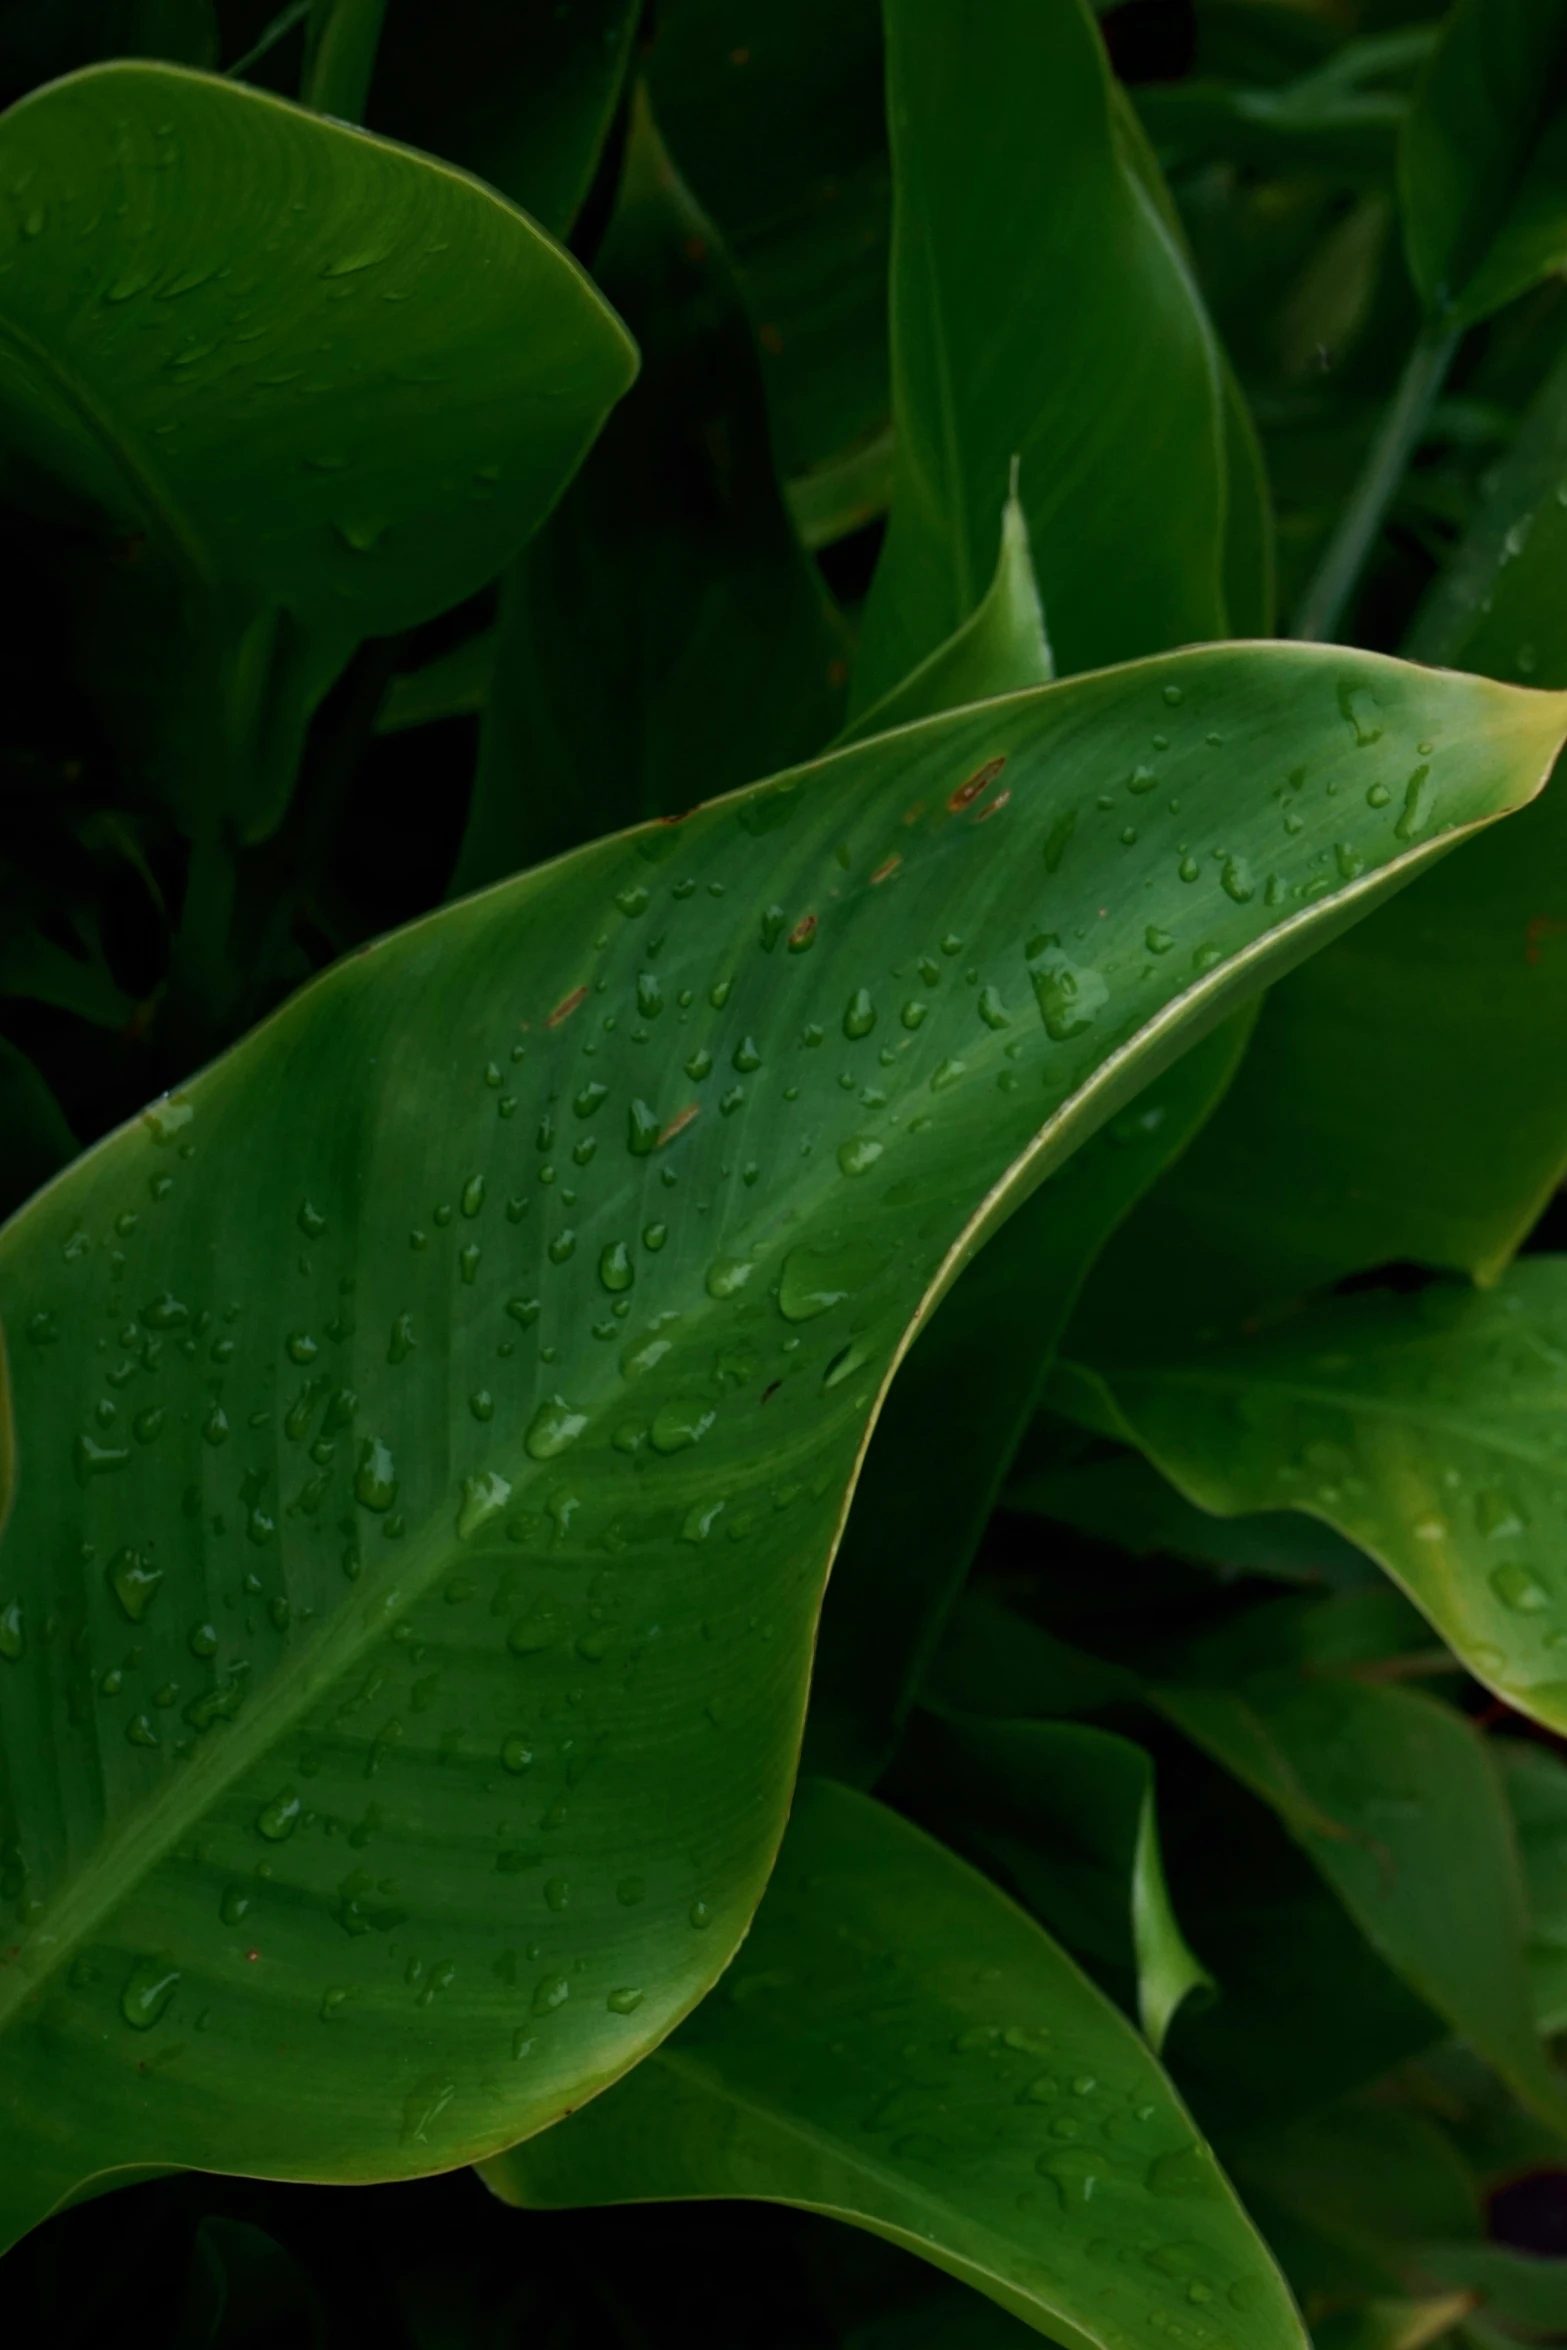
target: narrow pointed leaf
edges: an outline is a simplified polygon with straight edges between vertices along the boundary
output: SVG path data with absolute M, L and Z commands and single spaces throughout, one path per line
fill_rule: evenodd
M 737 1947 L 767 1878 L 789 1798 L 822 1585 L 878 1401 L 911 1334 L 984 1236 L 1204 1024 L 1455 837 L 1533 790 L 1567 719 L 1558 701 L 1359 655 L 1286 647 L 1203 649 L 928 720 L 667 824 L 609 840 L 426 920 L 334 968 L 205 1073 L 66 1169 L 0 1238 L 0 1303 L 15 1379 L 15 1501 L 0 1553 L 8 1964 L 0 1974 L 0 2217 L 11 2234 L 96 2170 L 145 2161 L 361 2180 L 423 2172 L 480 2155 L 544 2125 L 634 2064 L 705 1992 Z M 1328 784 L 1355 772 L 1338 713 L 1343 694 L 1371 697 L 1388 729 L 1441 741 L 1420 844 Z M 1287 833 L 1262 780 L 1300 755 L 1315 771 L 1303 830 Z M 1136 780 L 1152 731 L 1178 815 Z M 1362 869 L 1345 881 L 1330 844 L 1352 829 Z
M 869 602 L 854 690 L 857 710 L 877 699 L 971 615 L 990 575 L 993 518 L 1015 453 L 1042 596 L 1060 666 L 1067 672 L 1223 632 L 1224 451 L 1222 389 L 1217 355 L 1193 285 L 1164 221 L 1122 156 L 1104 47 L 1083 0 L 997 0 L 977 16 L 954 0 L 914 0 L 888 11 L 888 97 L 895 193 L 892 305 L 896 463 L 891 524 Z
M 612 2095 L 485 2169 L 497 2192 L 531 2207 L 652 2198 L 759 2196 L 833 2213 L 919 2252 L 1071 2350 L 1121 2350 L 1190 2309 L 1193 2280 L 1258 2349 L 1304 2341 L 1285 2287 L 1164 2075 L 1132 2029 L 1049 1939 L 988 1882 L 888 1810 L 827 1780 L 805 1780 L 774 1879 L 744 1953 L 720 1991 Z
M 1031 557 L 1026 519 L 1014 484 L 1003 509 L 1000 551 L 990 586 L 974 612 L 947 641 L 921 662 L 896 686 L 846 728 L 839 739 L 840 746 L 946 710 L 1053 681 L 1054 665 Z
M 1561 1655 L 1567 1623 L 1567 1583 L 1558 1564 L 1567 1485 L 1559 1450 L 1562 1366 L 1567 1348 L 1567 1259 L 1544 1256 L 1522 1259 L 1493 1292 L 1475 1294 L 1444 1286 L 1411 1297 L 1375 1292 L 1332 1300 L 1274 1330 L 1165 1361 L 1102 1360 L 1088 1376 L 1116 1426 L 1200 1506 L 1225 1513 L 1290 1507 L 1318 1516 L 1372 1555 L 1394 1577 L 1472 1672 L 1520 1710 L 1557 1729 L 1567 1727 L 1567 1678 Z
M 1161 1855 L 1151 1756 L 1131 1739 L 1110 1731 L 1072 1722 L 1003 1720 L 937 1709 L 922 1717 L 914 1757 L 920 1785 L 934 1792 L 944 1840 L 966 1851 L 1013 1891 L 1035 1917 L 1079 1955 L 1131 1978 L 1143 2032 L 1157 2054 L 1182 2001 L 1212 1980 L 1185 1940 L 1171 1902 Z
M 359 638 L 410 627 L 473 591 L 501 567 L 552 505 L 636 365 L 625 333 L 577 266 L 512 206 L 460 173 L 239 84 L 154 65 L 113 63 L 35 91 L 0 119 L 0 165 L 28 199 L 12 210 L 0 307 L 1 451 L 13 493 L 92 519 L 93 583 L 108 626 L 139 608 L 118 571 L 143 564 L 172 621 L 185 620 L 179 674 L 208 692 L 182 777 L 164 778 L 189 823 L 216 821 L 215 769 L 245 823 L 264 830 L 289 779 L 244 772 L 271 668 L 298 673 L 292 696 L 306 712 Z

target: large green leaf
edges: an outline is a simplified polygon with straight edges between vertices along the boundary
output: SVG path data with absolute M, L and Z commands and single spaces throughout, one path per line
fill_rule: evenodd
M 1068 672 L 1225 631 L 1222 583 L 1225 507 L 1223 385 L 1210 331 L 1170 230 L 1125 156 L 1106 58 L 1082 0 L 996 0 L 977 15 L 954 0 L 908 0 L 889 12 L 889 104 L 896 199 L 892 284 L 895 467 L 892 522 L 869 602 L 854 697 L 859 708 L 878 698 L 969 616 L 989 576 L 994 519 L 1015 454 L 1043 600 L 1060 664 Z
M 444 0 L 437 11 L 424 0 L 391 0 L 377 53 L 366 116 L 371 128 L 454 161 L 491 183 L 557 235 L 564 234 L 587 194 L 619 97 L 638 17 L 637 0 L 588 0 L 564 9 L 554 0 Z
M 1567 12 L 1561 0 L 1456 0 L 1404 126 L 1400 158 L 1400 184 L 1409 267 L 1428 311 L 1462 325 L 1482 320 L 1567 261 Z
M 1224 1513 L 1292 1507 L 1322 1518 L 1380 1561 L 1476 1675 L 1521 1710 L 1559 1729 L 1567 1725 L 1567 1592 L 1556 1563 L 1567 1488 L 1561 1457 L 1562 1368 L 1567 1347 L 1567 1258 L 1526 1257 L 1488 1294 L 1438 1286 L 1412 1297 L 1377 1292 L 1336 1298 L 1275 1328 L 1174 1358 L 1102 1357 L 1084 1374 L 1117 1428 L 1202 1507 Z
M 806 1780 L 757 1925 L 723 1988 L 609 2097 L 485 2168 L 496 2191 L 532 2207 L 651 2198 L 762 2196 L 832 2213 L 916 2250 L 1072 2350 L 1117 2350 L 1191 2322 L 1192 2303 L 1259 2350 L 1304 2339 L 1284 2286 L 1155 2059 L 1057 1947 L 986 1881 L 889 1811 L 827 1780 Z
M 1516 1739 L 1498 1739 L 1494 1750 L 1512 1815 L 1526 1882 L 1530 1924 L 1528 1955 L 1536 2020 L 1543 2033 L 1554 2035 L 1567 2028 L 1567 1767 L 1559 1755 L 1546 1747 Z
M 1495 1279 L 1567 1171 L 1567 794 L 1556 785 L 1517 821 L 1476 841 L 1270 994 L 1244 1066 L 1203 1136 L 1121 1231 L 1087 1290 L 1074 1342 L 1093 1352 L 1144 1341 L 1152 1304 L 1168 1329 L 1220 1328 L 1312 1287 L 1389 1262 L 1410 1261 Z M 1414 626 L 1409 648 L 1421 660 L 1550 685 L 1567 684 L 1567 516 L 1557 490 L 1567 475 L 1567 363 L 1544 386 L 1469 535 Z M 1367 742 L 1365 765 L 1396 798 L 1412 775 L 1387 761 L 1381 739 Z M 1356 733 L 1374 736 L 1376 717 L 1363 712 Z
M 1 2217 L 14 2231 L 93 2171 L 148 2160 L 342 2179 L 425 2172 L 487 2152 L 545 2124 L 629 2067 L 699 1999 L 737 1947 L 767 1877 L 788 1800 L 822 1584 L 878 1400 L 914 1330 L 981 1239 L 1204 1023 L 1474 823 L 1534 789 L 1567 721 L 1561 702 L 1362 654 L 1214 647 L 1023 694 L 898 731 L 674 823 L 601 842 L 343 961 L 196 1081 L 76 1162 L 5 1230 L 0 1279 L 16 1396 L 16 1497 L 0 1556 L 6 1873 L 14 1958 L 0 1978 Z M 1374 700 L 1391 735 L 1440 740 L 1420 840 L 1338 786 L 1358 773 L 1338 704 Z M 1289 756 L 1314 770 L 1307 828 L 1286 833 L 1264 780 Z M 1164 789 L 1142 788 L 1154 729 Z
M 0 168 L 20 194 L 8 217 L 0 292 L 0 448 L 9 492 L 90 523 L 85 562 L 99 639 L 134 630 L 155 667 L 155 705 L 126 724 L 191 829 L 213 831 L 225 808 L 252 833 L 273 823 L 290 784 L 302 721 L 359 638 L 407 628 L 467 595 L 498 570 L 548 510 L 635 368 L 626 334 L 577 267 L 511 206 L 460 174 L 243 86 L 157 65 L 116 64 L 87 71 L 26 98 L 0 119 Z M 145 696 L 144 681 L 128 675 L 116 700 Z
M 472 888 L 624 824 L 685 809 L 696 798 L 770 773 L 819 749 L 841 722 L 848 648 L 814 567 L 798 546 L 774 478 L 765 406 L 750 329 L 722 245 L 671 168 L 639 92 L 619 206 L 597 265 L 601 284 L 631 325 L 646 356 L 644 376 L 617 413 L 552 521 L 506 579 L 475 789 L 453 889 Z
M 1567 2130 L 1567 2089 L 1553 2070 L 1533 2023 L 1525 1956 L 1528 1926 L 1521 1868 L 1502 1791 L 1479 1734 L 1458 1713 L 1424 1696 L 1339 1675 L 1276 1673 L 1235 1680 L 1230 1686 L 1163 1686 L 1154 1695 L 1166 1716 L 1273 1808 L 1386 1962 L 1492 2064 L 1530 2108 L 1559 2130 Z

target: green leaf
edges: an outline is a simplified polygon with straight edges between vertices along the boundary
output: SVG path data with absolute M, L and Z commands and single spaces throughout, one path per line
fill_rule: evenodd
M 156 753 L 171 726 L 184 748 L 183 772 L 161 777 L 189 829 L 214 830 L 225 804 L 252 835 L 269 829 L 287 795 L 302 721 L 359 638 L 411 627 L 473 591 L 502 566 L 552 505 L 635 366 L 625 333 L 575 265 L 513 208 L 462 175 L 239 84 L 152 65 L 111 64 L 33 93 L 0 119 L 0 167 L 28 196 L 13 214 L 0 315 L 1 439 L 9 492 L 87 523 L 100 577 L 100 630 L 128 619 L 147 630 L 153 593 L 175 634 L 158 645 L 160 689 L 178 664 L 182 709 L 143 716 Z M 276 757 L 255 749 L 265 719 L 282 729 Z
M 393 675 L 376 716 L 375 729 L 378 734 L 392 734 L 454 716 L 475 715 L 487 705 L 496 652 L 496 631 L 487 628 L 413 670 Z
M 870 599 L 854 691 L 857 710 L 874 702 L 972 613 L 989 570 L 992 522 L 1015 453 L 1042 596 L 1060 666 L 1069 672 L 1223 632 L 1224 400 L 1217 354 L 1196 293 L 1164 220 L 1123 158 L 1103 46 L 1080 0 L 1041 9 L 1029 0 L 997 0 L 977 18 L 954 0 L 921 0 L 889 12 L 889 102 L 896 204 L 892 281 L 894 414 L 897 438 L 892 520 Z
M 1204 1133 L 1122 1230 L 1089 1283 L 1071 1343 L 1094 1356 L 1145 1342 L 1152 1306 L 1164 1331 L 1218 1330 L 1343 1276 L 1401 1260 L 1496 1279 L 1567 1172 L 1567 791 L 1557 786 L 1517 820 L 1475 841 L 1270 994 L 1241 1072 Z M 1567 478 L 1567 361 L 1548 378 L 1471 531 L 1411 631 L 1410 652 L 1433 663 L 1554 686 L 1567 683 L 1567 608 L 1559 589 L 1567 559 L 1567 515 L 1557 489 Z M 1423 756 L 1407 769 L 1392 760 L 1372 712 L 1347 721 L 1362 744 L 1363 788 L 1397 804 L 1418 785 Z
M 889 1811 L 827 1780 L 807 1780 L 747 1949 L 722 1989 L 608 2098 L 486 2167 L 488 2182 L 507 2198 L 534 2208 L 608 2201 L 756 2195 L 834 2214 L 915 2250 L 1072 2350 L 1143 2343 L 1149 2325 L 1189 2324 L 1192 2299 L 1244 2317 L 1246 2341 L 1258 2347 L 1304 2340 L 1283 2284 L 1154 2058 L 1058 1948 L 986 1881 Z
M 1054 664 L 1031 558 L 1026 518 L 1018 498 L 1015 474 L 1002 511 L 1001 544 L 990 586 L 970 617 L 941 645 L 839 735 L 839 747 L 943 711 L 1053 681 Z
M 1245 1012 L 1225 1023 L 1152 1083 L 1023 1207 L 958 1280 L 904 1363 L 868 1452 L 823 1611 L 807 1740 L 808 1765 L 860 1784 L 873 1784 L 895 1746 L 950 1609 L 962 1588 L 1011 1462 L 1044 1390 L 1056 1343 L 1082 1279 L 1107 1235 L 1199 1125 L 1231 1076 L 1250 1024 Z M 910 1462 L 941 1459 L 939 1479 L 910 1475 Z
M 1407 1298 L 1380 1291 L 1331 1300 L 1269 1331 L 1165 1360 L 1101 1359 L 1087 1376 L 1107 1403 L 1118 1428 L 1200 1507 L 1225 1513 L 1289 1507 L 1320 1517 L 1380 1561 L 1474 1674 L 1520 1710 L 1558 1729 L 1567 1724 L 1567 1688 L 1557 1639 L 1567 1619 L 1567 1591 L 1556 1569 L 1555 1529 L 1567 1498 L 1558 1452 L 1560 1352 L 1567 1334 L 1567 1258 L 1525 1258 L 1488 1294 L 1440 1286 Z
M 1236 2172 L 1266 2218 L 1271 2241 L 1287 2231 L 1305 2231 L 1307 2258 L 1286 2264 L 1297 2292 L 1341 2295 L 1347 2290 L 1397 2291 L 1411 2282 L 1411 2249 L 1424 2241 L 1444 2237 L 1457 2243 L 1481 2233 L 1479 2183 L 1432 2115 L 1390 2103 L 1386 2089 L 1341 2100 L 1282 2129 L 1255 2135 L 1236 2157 Z M 1285 2219 L 1285 2229 L 1272 2226 L 1275 2212 Z
M 1386 1962 L 1499 2072 L 1528 2107 L 1558 2130 L 1567 2129 L 1567 2096 L 1533 2025 L 1524 1955 L 1527 1914 L 1518 1856 L 1500 1784 L 1481 1739 L 1460 1714 L 1422 1695 L 1336 1676 L 1308 1678 L 1280 1672 L 1219 1687 L 1164 1685 L 1151 1694 L 1165 1715 L 1272 1808 Z
M 66 1169 L 0 1239 L 0 1305 L 14 1359 L 17 1491 L 0 1558 L 8 1968 L 0 1976 L 1 2215 L 10 2234 L 95 2171 L 146 2161 L 333 2179 L 418 2174 L 476 2157 L 544 2125 L 634 2064 L 704 1993 L 735 1951 L 766 1881 L 789 1799 L 821 1588 L 881 1391 L 942 1290 L 1008 1211 L 1206 1023 L 1453 838 L 1532 788 L 1567 722 L 1558 701 L 1357 654 L 1282 646 L 1202 649 L 928 720 L 667 824 L 604 841 L 346 958 L 205 1073 Z M 1323 795 L 1305 832 L 1285 835 L 1260 780 L 1302 748 L 1324 783 L 1349 770 L 1339 693 L 1375 696 L 1388 729 L 1442 739 L 1424 843 Z M 1135 788 L 1101 812 L 1105 778 L 1132 778 L 1154 726 L 1179 814 Z M 1365 869 L 1338 887 L 1316 860 L 1352 821 Z
M 656 111 L 676 162 L 734 255 L 761 346 L 761 362 L 779 467 L 815 506 L 821 544 L 886 506 L 884 433 L 888 414 L 887 284 L 890 207 L 880 0 L 704 0 L 673 0 L 661 9 L 648 69 Z M 987 540 L 1003 485 L 999 480 L 986 528 Z
M 1567 111 L 1562 104 L 1562 76 L 1567 64 L 1567 9 L 1560 0 L 1456 0 L 1404 126 L 1399 173 L 1407 255 L 1415 284 L 1429 313 L 1458 325 L 1475 324 L 1526 291 L 1567 261 Z
M 1224 1577 L 1264 1576 L 1285 1581 L 1352 1587 L 1376 1572 L 1364 1555 L 1322 1524 L 1282 1511 L 1221 1518 L 1191 1503 L 1146 1460 L 1124 1451 L 1108 1458 L 1018 1475 L 1005 1487 L 1004 1503 L 1009 1510 L 1038 1515 L 1137 1556 L 1162 1555 L 1218 1569 Z
M 1079 1723 L 1000 1720 L 937 1710 L 924 1717 L 916 1750 L 920 1779 L 938 1792 L 940 1824 L 956 1823 L 957 1832 L 946 1837 L 1011 1886 L 1038 1921 L 1081 1955 L 1132 1977 L 1141 2029 L 1157 2054 L 1184 1998 L 1212 1980 L 1187 1945 L 1171 1904 L 1159 1844 L 1152 1758 L 1130 1738 Z
M 1514 2329 L 1554 2337 L 1567 2330 L 1567 2280 L 1560 2257 L 1533 2256 L 1498 2245 L 1462 2244 L 1424 2246 L 1418 2265 L 1432 2281 L 1455 2290 L 1473 2305 L 1472 2296 L 1479 2299 L 1478 2317 L 1500 2324 L 1510 2335 Z
M 468 890 L 623 824 L 684 810 L 695 800 L 775 771 L 820 749 L 841 723 L 847 646 L 814 567 L 798 546 L 774 478 L 767 419 L 750 328 L 717 234 L 673 171 L 639 93 L 619 207 L 597 264 L 600 283 L 631 325 L 647 357 L 642 380 L 616 414 L 554 519 L 505 582 L 473 804 L 452 888 Z
M 634 0 L 587 0 L 564 10 L 553 0 L 512 0 L 498 8 L 489 0 L 443 0 L 439 12 L 393 0 L 380 40 L 366 119 L 376 131 L 447 158 L 495 186 L 554 234 L 564 236 L 588 194 L 620 98 L 639 12 Z

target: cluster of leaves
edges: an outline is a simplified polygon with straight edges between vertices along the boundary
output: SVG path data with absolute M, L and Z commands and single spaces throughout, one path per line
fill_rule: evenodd
M 1299 2350 L 1492 2349 L 1567 2333 L 1557 2185 L 1567 2176 L 1567 1573 L 1567 1284 L 1550 1205 L 1567 1162 L 1567 598 L 1567 0 L 656 0 L 65 0 L 0 14 L 0 520 L 18 580 L 0 743 L 0 1722 L 0 2215 L 12 2309 L 84 2343 L 137 2310 L 170 2341 L 733 2342 L 911 2350 L 1053 2338 L 1071 2350 Z

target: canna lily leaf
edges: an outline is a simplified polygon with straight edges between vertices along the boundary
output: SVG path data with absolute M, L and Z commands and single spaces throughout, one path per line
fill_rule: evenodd
M 1334 1299 L 1272 1330 L 1165 1361 L 1106 1360 L 1076 1371 L 1072 1403 L 1139 1446 L 1199 1506 L 1223 1513 L 1293 1507 L 1320 1518 L 1379 1560 L 1473 1673 L 1516 1708 L 1556 1729 L 1567 1727 L 1567 1679 L 1560 1659 L 1567 1604 L 1556 1533 L 1567 1499 L 1559 1450 L 1562 1368 L 1567 1337 L 1567 1258 L 1541 1256 L 1522 1259 L 1491 1293 L 1470 1293 L 1443 1284 L 1411 1297 L 1376 1291 Z
M 1162 213 L 1128 158 L 1104 48 L 1083 0 L 995 0 L 978 15 L 955 0 L 911 0 L 887 12 L 888 87 L 895 197 L 892 300 L 895 461 L 892 520 L 869 600 L 853 695 L 856 711 L 877 700 L 971 615 L 989 571 L 993 516 L 1016 453 L 1038 580 L 1061 668 L 1068 672 L 1224 632 L 1224 402 L 1219 361 L 1199 299 Z
M 1158 2065 L 1131 2029 L 1046 1936 L 984 1879 L 890 1811 L 828 1780 L 807 1780 L 751 1939 L 722 1989 L 608 2098 L 485 2167 L 495 2191 L 527 2207 L 690 2197 L 765 2197 L 831 2213 L 917 2251 L 1070 2350 L 1121 2350 L 1186 2317 L 1193 2299 L 1239 2317 L 1255 2350 L 1305 2342 L 1286 2288 Z
M 1567 792 L 1558 781 L 1520 819 L 1475 841 L 1269 994 L 1244 1066 L 1207 1129 L 1118 1234 L 1088 1283 L 1071 1346 L 1094 1357 L 1145 1344 L 1151 1313 L 1167 1333 L 1221 1330 L 1343 1276 L 1401 1260 L 1496 1279 L 1567 1172 Z M 1567 607 L 1559 588 L 1567 558 L 1567 517 L 1557 491 L 1567 477 L 1567 363 L 1554 370 L 1501 467 L 1481 515 L 1412 631 L 1409 651 L 1421 660 L 1554 687 L 1567 684 Z M 1390 767 L 1376 780 L 1396 797 L 1407 779 Z M 1367 745 L 1368 767 L 1384 746 Z
M 467 596 L 499 570 L 553 504 L 636 365 L 626 333 L 578 267 L 513 207 L 462 174 L 244 86 L 167 67 L 122 62 L 89 70 L 29 95 L 0 118 L 0 166 L 21 195 L 8 218 L 0 293 L 0 455 L 9 494 L 90 523 L 81 592 L 92 597 L 102 687 L 189 829 L 212 834 L 227 809 L 250 836 L 270 830 L 286 801 L 305 719 L 360 638 L 406 629 Z M 177 659 L 180 691 L 149 694 L 140 648 L 161 641 L 159 689 Z
M 0 1972 L 0 2218 L 10 2236 L 96 2172 L 147 2162 L 343 2180 L 418 2174 L 486 2154 L 552 2121 L 632 2066 L 701 1998 L 736 1950 L 767 1880 L 789 1799 L 821 1589 L 879 1397 L 915 1330 L 980 1241 L 1095 1127 L 1250 988 L 1538 782 L 1567 722 L 1558 700 L 1335 650 L 1209 648 L 951 713 L 569 858 L 445 911 L 338 965 L 198 1078 L 67 1168 L 0 1237 L 0 1299 L 15 1384 L 15 1496 L 0 1555 L 6 1969 Z M 1438 741 L 1419 824 L 1366 804 L 1343 699 L 1375 706 L 1389 735 Z M 1304 758 L 1303 828 L 1287 831 L 1266 778 Z

